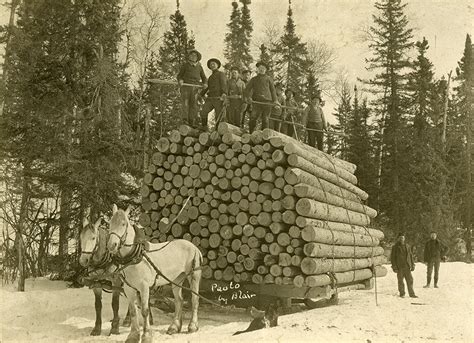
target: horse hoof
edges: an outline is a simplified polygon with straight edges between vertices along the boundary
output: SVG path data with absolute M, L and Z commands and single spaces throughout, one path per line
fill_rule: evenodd
M 140 341 L 140 333 L 138 332 L 132 332 L 127 336 L 127 340 L 126 338 L 125 343 L 139 343 Z
M 130 317 L 126 317 L 123 321 L 122 326 L 126 327 L 130 327 L 131 325 L 131 321 Z
M 118 327 L 112 327 L 110 331 L 109 335 L 118 335 L 120 334 L 119 329 Z
M 152 343 L 153 341 L 153 336 L 152 331 L 148 331 L 142 335 L 142 343 Z
M 176 325 L 172 324 L 171 324 L 167 331 L 168 336 L 169 335 L 172 335 L 178 333 L 180 331 Z
M 190 325 L 189 323 L 188 329 L 188 333 L 192 333 L 197 332 L 199 328 L 197 324 L 195 323 L 191 323 Z
M 97 336 L 101 335 L 101 328 L 99 327 L 94 327 L 90 334 L 92 336 Z

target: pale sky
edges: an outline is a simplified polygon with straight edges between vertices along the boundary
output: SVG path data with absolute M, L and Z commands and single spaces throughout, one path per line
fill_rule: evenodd
M 372 16 L 375 12 L 374 1 L 370 0 L 292 0 L 293 14 L 297 32 L 305 41 L 313 39 L 325 42 L 335 51 L 334 71 L 345 69 L 351 82 L 355 82 L 357 77 L 366 77 L 370 76 L 365 69 L 364 59 L 370 56 L 367 42 L 363 41 L 363 30 L 372 24 Z M 445 75 L 451 70 L 455 69 L 463 51 L 466 33 L 474 34 L 474 2 L 470 0 L 407 0 L 408 5 L 406 10 L 411 26 L 414 30 L 414 40 L 421 40 L 424 35 L 430 43 L 429 57 L 433 62 L 437 76 Z M 181 0 L 181 11 L 185 17 L 189 28 L 195 35 L 197 49 L 201 51 L 204 63 L 210 57 L 223 58 L 224 38 L 231 11 L 231 0 Z M 264 28 L 269 25 L 275 25 L 282 29 L 285 23 L 289 0 L 253 0 L 250 6 L 251 16 L 254 24 L 253 41 L 254 50 L 264 37 Z M 165 29 L 169 21 L 168 17 L 175 11 L 176 0 L 145 0 L 161 4 L 165 18 L 163 25 Z M 8 19 L 7 9 L 1 8 L 0 21 L 5 24 Z M 330 113 L 334 104 L 327 94 L 325 112 Z M 336 77 L 332 74 L 326 77 L 330 79 Z M 326 94 L 330 90 L 324 90 Z

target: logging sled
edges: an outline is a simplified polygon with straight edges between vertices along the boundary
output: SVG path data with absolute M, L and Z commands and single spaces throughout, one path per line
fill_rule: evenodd
M 371 289 L 378 278 L 386 275 L 384 251 L 380 244 L 384 236 L 382 232 L 370 227 L 371 219 L 376 218 L 377 212 L 365 204 L 368 194 L 357 186 L 354 164 L 334 157 L 278 132 L 268 129 L 246 133 L 240 128 L 226 123 L 220 123 L 215 131 L 205 132 L 183 125 L 158 140 L 146 171 L 141 189 L 142 207 L 139 222 L 151 242 L 156 243 L 184 239 L 190 241 L 201 251 L 203 258 L 201 288 L 201 294 L 211 294 L 224 305 L 234 300 L 277 299 L 286 306 L 294 302 L 303 302 L 310 307 L 315 306 L 314 299 L 330 299 L 336 303 L 338 292 L 353 289 Z

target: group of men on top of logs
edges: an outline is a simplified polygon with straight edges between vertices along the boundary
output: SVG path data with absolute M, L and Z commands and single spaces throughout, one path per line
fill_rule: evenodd
M 302 120 L 307 132 L 308 144 L 323 151 L 323 132 L 326 128 L 326 120 L 321 107 L 322 101 L 320 95 L 313 96 L 309 105 L 303 109 L 299 108 L 295 98 L 295 92 L 288 87 L 283 94 L 283 88 L 281 84 L 274 84 L 273 79 L 267 74 L 268 66 L 263 62 L 256 63 L 257 75 L 251 78 L 251 70 L 241 70 L 237 67 L 231 67 L 229 80 L 224 72 L 220 71 L 221 63 L 218 59 L 212 58 L 207 61 L 208 67 L 212 72 L 208 79 L 200 63 L 201 55 L 197 50 L 191 50 L 188 54 L 188 59 L 181 67 L 177 76 L 181 94 L 182 120 L 192 126 L 201 126 L 207 129 L 208 115 L 214 109 L 216 116 L 216 123 L 226 121 L 235 126 L 243 127 L 244 117 L 249 114 L 249 128 L 250 134 L 254 131 L 258 120 L 261 120 L 261 129 L 268 128 L 287 134 L 293 138 L 296 134 L 295 126 L 300 124 L 295 121 L 298 115 L 302 113 Z M 198 122 L 198 104 L 207 93 L 199 115 L 201 122 Z

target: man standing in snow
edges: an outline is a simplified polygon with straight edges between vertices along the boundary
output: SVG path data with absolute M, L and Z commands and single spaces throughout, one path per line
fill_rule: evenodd
M 412 249 L 405 241 L 405 235 L 401 232 L 398 237 L 397 243 L 392 247 L 391 256 L 391 262 L 393 271 L 397 274 L 398 284 L 398 288 L 401 298 L 405 297 L 404 279 L 406 280 L 409 296 L 412 298 L 417 298 L 414 291 L 413 286 L 413 277 L 411 273 L 415 268 L 414 260 L 413 258 Z
M 427 283 L 423 288 L 430 288 L 431 277 L 434 268 L 434 287 L 438 289 L 438 282 L 439 270 L 441 259 L 444 259 L 447 251 L 447 247 L 440 242 L 437 238 L 437 232 L 431 232 L 430 239 L 426 242 L 424 252 L 424 261 L 427 266 Z

